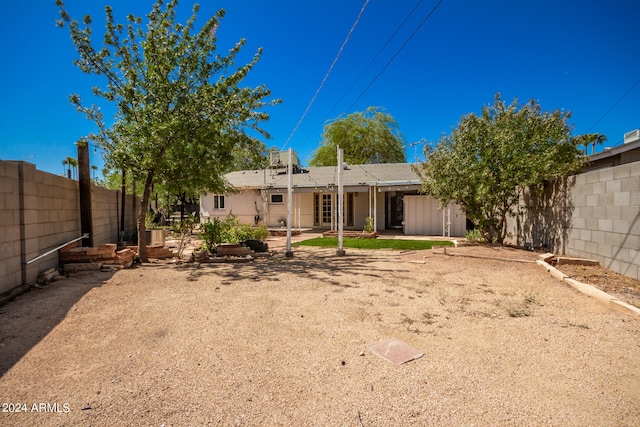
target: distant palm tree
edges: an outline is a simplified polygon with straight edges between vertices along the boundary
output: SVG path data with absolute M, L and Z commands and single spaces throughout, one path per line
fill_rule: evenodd
M 63 165 L 67 165 L 67 169 L 66 173 L 69 178 L 76 179 L 76 169 L 78 165 L 78 161 L 72 157 L 68 156 L 64 161 L 63 159 Z M 73 175 L 72 172 L 72 168 L 73 170 Z
M 574 140 L 576 145 L 582 145 L 584 148 L 584 155 L 587 156 L 588 154 L 588 148 L 590 144 L 592 147 L 592 151 L 591 155 L 595 154 L 595 145 L 604 143 L 607 139 L 606 135 L 595 133 L 587 133 L 582 135 L 577 136 Z
M 67 159 L 66 159 L 62 161 L 63 167 L 63 176 L 67 176 L 68 166 L 69 165 L 67 158 Z M 70 173 L 70 170 L 69 171 Z
M 70 164 L 73 169 L 73 179 L 77 179 L 77 172 L 78 162 L 76 159 L 72 159 L 72 160 L 70 163 Z
M 595 133 L 594 135 L 593 133 L 592 148 L 592 155 L 596 154 L 595 153 L 595 148 L 597 144 L 603 144 L 607 139 L 606 135 L 602 134 Z
M 93 173 L 93 178 L 94 182 L 96 178 L 96 172 L 98 169 L 98 167 L 94 165 L 91 165 L 91 169 Z

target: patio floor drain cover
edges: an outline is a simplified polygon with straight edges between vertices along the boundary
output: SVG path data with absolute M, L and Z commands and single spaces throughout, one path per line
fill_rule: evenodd
M 394 338 L 391 338 L 368 347 L 370 351 L 380 357 L 396 365 L 400 365 L 409 361 L 418 359 L 424 355 L 420 350 L 404 342 Z

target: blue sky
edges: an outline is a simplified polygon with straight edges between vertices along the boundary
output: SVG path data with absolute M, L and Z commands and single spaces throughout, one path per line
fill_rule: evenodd
M 272 118 L 264 127 L 272 136 L 266 146 L 293 147 L 306 165 L 321 140 L 322 127 L 328 120 L 372 106 L 382 107 L 397 120 L 406 141 L 408 161 L 423 157 L 421 147 L 411 143 L 424 140 L 432 143 L 458 123 L 460 117 L 492 102 L 496 91 L 507 101 L 536 99 L 546 111 L 561 109 L 571 111 L 575 134 L 596 132 L 608 135 L 607 147 L 622 143 L 623 133 L 640 128 L 640 37 L 635 23 L 640 15 L 640 3 L 623 0 L 595 1 L 444 0 L 419 30 L 415 30 L 436 5 L 438 0 L 370 0 L 323 88 L 287 146 L 285 144 L 324 77 L 366 0 L 284 1 L 200 0 L 202 21 L 221 7 L 228 11 L 217 32 L 219 52 L 225 52 L 241 38 L 248 39 L 239 60 L 247 62 L 260 46 L 264 49 L 263 57 L 244 83 L 250 86 L 266 84 L 283 103 L 268 110 Z M 63 173 L 62 159 L 78 155 L 74 143 L 95 128 L 67 102 L 69 94 L 80 93 L 86 101 L 101 104 L 107 116 L 112 110 L 101 100 L 91 100 L 90 88 L 103 80 L 84 74 L 73 65 L 75 52 L 67 31 L 54 26 L 58 15 L 54 0 L 32 2 L 0 0 L 4 21 L 0 31 L 1 36 L 0 159 L 35 162 L 38 169 L 57 174 Z M 126 14 L 147 15 L 153 0 L 66 0 L 67 8 L 76 20 L 89 13 L 94 19 L 94 33 L 100 34 L 104 26 L 104 4 L 112 5 L 117 20 L 123 23 Z M 179 14 L 184 21 L 190 14 L 193 1 L 181 0 Z M 102 167 L 101 151 L 91 150 L 91 163 Z M 384 50 L 380 50 L 397 29 L 397 33 Z M 415 7 L 415 12 L 398 28 Z

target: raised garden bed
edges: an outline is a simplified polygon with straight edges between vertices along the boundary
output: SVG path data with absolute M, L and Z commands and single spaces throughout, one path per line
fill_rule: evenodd
M 354 238 L 377 238 L 377 232 L 367 233 L 363 231 L 354 231 L 350 230 L 348 231 L 343 231 L 343 237 Z M 330 230 L 323 233 L 323 237 L 338 237 L 338 231 L 334 230 Z
M 270 236 L 286 236 L 287 232 L 286 228 L 284 229 L 279 228 L 277 229 L 268 229 Z M 291 235 L 298 235 L 300 234 L 300 230 L 296 230 L 292 229 L 291 231 Z

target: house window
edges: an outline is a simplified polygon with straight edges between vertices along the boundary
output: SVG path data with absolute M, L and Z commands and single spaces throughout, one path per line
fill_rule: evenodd
M 215 195 L 213 196 L 214 200 L 214 209 L 223 209 L 225 208 L 224 197 L 223 195 Z
M 271 204 L 282 204 L 283 202 L 283 195 L 281 194 L 273 194 L 269 197 L 271 197 Z

